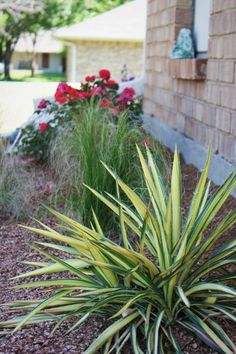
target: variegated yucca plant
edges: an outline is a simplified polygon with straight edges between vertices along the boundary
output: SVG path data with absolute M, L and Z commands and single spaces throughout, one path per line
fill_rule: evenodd
M 148 147 L 145 157 L 138 148 L 138 153 L 150 199 L 146 203 L 116 175 L 109 167 L 105 166 L 117 183 L 117 196 L 103 195 L 94 190 L 89 189 L 119 217 L 122 240 L 121 246 L 105 236 L 95 215 L 90 229 L 54 211 L 51 212 L 61 221 L 60 232 L 42 224 L 43 229 L 27 228 L 54 241 L 37 243 L 34 249 L 51 261 L 47 262 L 25 262 L 38 268 L 16 278 L 30 277 L 68 271 L 68 277 L 39 281 L 33 281 L 16 287 L 21 288 L 56 287 L 55 293 L 39 301 L 16 301 L 6 305 L 14 312 L 23 312 L 22 316 L 14 318 L 0 324 L 1 328 L 14 327 L 14 332 L 26 324 L 50 320 L 57 321 L 53 333 L 65 320 L 75 318 L 68 331 L 72 331 L 91 316 L 99 316 L 113 321 L 84 353 L 95 353 L 100 349 L 105 353 L 121 353 L 126 342 L 131 341 L 134 353 L 163 353 L 171 352 L 182 353 L 180 344 L 175 335 L 175 328 L 183 328 L 199 338 L 219 353 L 236 353 L 236 347 L 220 325 L 218 321 L 221 316 L 235 322 L 236 290 L 234 286 L 236 274 L 226 266 L 234 264 L 236 259 L 236 240 L 229 241 L 218 248 L 214 247 L 217 241 L 236 221 L 236 211 L 231 211 L 206 237 L 205 233 L 236 184 L 236 175 L 230 175 L 221 187 L 209 196 L 210 184 L 206 181 L 210 162 L 210 152 L 195 191 L 187 216 L 182 216 L 182 186 L 180 164 L 177 149 L 174 156 L 170 192 L 166 190 L 162 178 Z M 124 193 L 131 203 L 124 205 L 119 194 Z M 59 251 L 63 254 L 60 258 L 49 252 L 50 249 Z

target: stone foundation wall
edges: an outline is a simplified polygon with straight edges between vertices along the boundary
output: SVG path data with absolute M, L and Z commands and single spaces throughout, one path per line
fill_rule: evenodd
M 212 143 L 214 152 L 236 165 L 236 0 L 212 0 L 212 12 L 210 18 L 209 42 L 205 78 L 193 78 L 193 64 L 185 65 L 185 73 L 181 75 L 182 65 L 176 68 L 176 64 L 170 57 L 172 47 L 180 29 L 184 27 L 192 28 L 193 0 L 148 0 L 147 36 L 144 97 L 144 111 L 146 115 L 165 124 L 205 147 Z M 173 72 L 173 65 L 175 65 L 175 76 Z

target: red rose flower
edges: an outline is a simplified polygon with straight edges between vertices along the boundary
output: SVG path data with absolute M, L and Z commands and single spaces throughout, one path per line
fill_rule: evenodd
M 59 84 L 58 85 L 55 95 L 54 94 L 55 101 L 61 104 L 63 104 L 67 102 L 68 101 L 67 94 L 68 85 L 64 82 L 62 82 Z
M 64 94 L 59 93 L 61 92 L 56 91 L 55 96 L 54 94 L 55 101 L 61 104 L 63 104 L 67 102 L 68 100 L 67 96 Z
M 90 75 L 92 76 L 86 76 L 85 79 L 86 82 L 94 82 L 96 80 L 96 76 L 94 75 Z
M 99 76 L 100 78 L 105 80 L 109 80 L 110 76 L 111 76 L 110 71 L 106 69 L 103 69 L 99 71 Z
M 70 101 L 73 101 L 77 99 L 83 99 L 85 98 L 83 94 L 75 89 L 69 86 L 67 92 Z
M 59 84 L 56 91 L 55 96 L 54 96 L 56 101 L 61 104 L 67 103 L 69 101 L 73 101 L 79 99 L 79 100 L 82 99 L 86 98 L 84 94 L 78 91 L 77 89 L 73 88 L 66 83 L 64 82 L 63 82 Z
M 119 87 L 119 85 L 115 80 L 109 79 L 108 81 L 104 83 L 104 86 L 107 87 L 112 87 L 116 89 L 120 88 Z
M 103 99 L 100 103 L 100 107 L 103 108 L 112 108 L 113 106 L 112 107 L 112 102 L 108 99 L 104 98 L 106 99 Z
M 46 123 L 41 123 L 39 127 L 40 134 L 41 132 L 43 134 L 46 130 L 48 128 L 48 124 Z
M 83 91 L 79 93 L 81 98 L 82 99 L 86 99 L 90 97 L 91 96 L 89 92 Z
M 49 102 L 47 100 L 43 99 L 39 102 L 39 103 L 37 107 L 39 109 L 41 109 L 46 108 Z
M 128 109 L 127 108 L 127 106 L 125 102 L 124 103 L 119 105 L 119 109 L 120 111 Z
M 109 79 L 105 84 L 105 86 L 118 85 L 118 83 L 114 80 L 113 79 Z

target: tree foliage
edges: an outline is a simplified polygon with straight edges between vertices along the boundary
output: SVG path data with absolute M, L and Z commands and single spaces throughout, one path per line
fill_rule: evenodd
M 79 20 L 83 19 L 87 17 L 91 17 L 104 12 L 121 5 L 131 0 L 85 0 L 79 2 L 79 13 L 77 19 Z
M 10 14 L 17 17 L 21 14 L 25 12 L 26 13 L 32 14 L 34 13 L 42 10 L 42 1 L 40 0 L 31 0 L 33 1 L 27 0 L 1 0 L 0 6 L 0 10 Z
M 10 63 L 14 50 L 16 44 L 21 34 L 25 32 L 28 32 L 36 34 L 39 30 L 46 30 L 63 26 L 76 22 L 103 12 L 122 4 L 128 0 L 66 0 L 68 1 L 60 0 L 1 0 L 0 5 L 0 63 L 2 60 L 5 64 L 5 79 L 10 79 Z

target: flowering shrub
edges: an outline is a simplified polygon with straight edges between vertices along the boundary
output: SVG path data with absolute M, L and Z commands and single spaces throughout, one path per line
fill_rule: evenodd
M 17 137 L 13 145 L 13 151 L 18 151 L 26 155 L 32 155 L 39 159 L 43 161 L 47 159 L 49 146 L 51 139 L 55 138 L 57 132 L 64 124 L 70 120 L 68 107 L 44 100 L 42 100 L 38 105 L 37 109 L 30 118 L 25 125 L 19 132 Z
M 113 114 L 117 115 L 123 111 L 127 111 L 131 119 L 134 119 L 134 116 L 138 116 L 142 112 L 141 107 L 141 102 L 140 98 L 135 98 L 135 89 L 127 87 L 120 93 L 118 93 L 119 85 L 115 80 L 111 79 L 111 75 L 109 70 L 103 69 L 99 71 L 98 76 L 94 75 L 86 76 L 85 78 L 85 82 L 81 84 L 78 89 L 73 88 L 64 82 L 59 84 L 54 97 L 56 102 L 60 104 L 69 104 L 74 107 L 80 105 L 84 103 L 84 101 L 97 100 L 101 101 L 100 107 L 105 108 L 109 108 Z
M 84 82 L 79 83 L 78 88 L 73 88 L 65 82 L 61 82 L 57 88 L 54 96 L 55 102 L 51 102 L 47 100 L 42 99 L 27 125 L 22 129 L 18 135 L 15 145 L 20 152 L 29 155 L 34 155 L 41 160 L 47 159 L 48 155 L 48 150 L 51 139 L 55 137 L 58 129 L 62 129 L 65 123 L 72 120 L 75 114 L 78 114 L 83 107 L 88 104 L 98 104 L 101 109 L 109 110 L 112 120 L 116 120 L 122 112 L 126 112 L 130 122 L 136 122 L 140 120 L 139 116 L 142 111 L 140 98 L 135 97 L 135 89 L 127 87 L 120 93 L 118 92 L 119 86 L 117 82 L 111 78 L 110 70 L 105 69 L 101 69 L 97 75 L 86 76 Z

